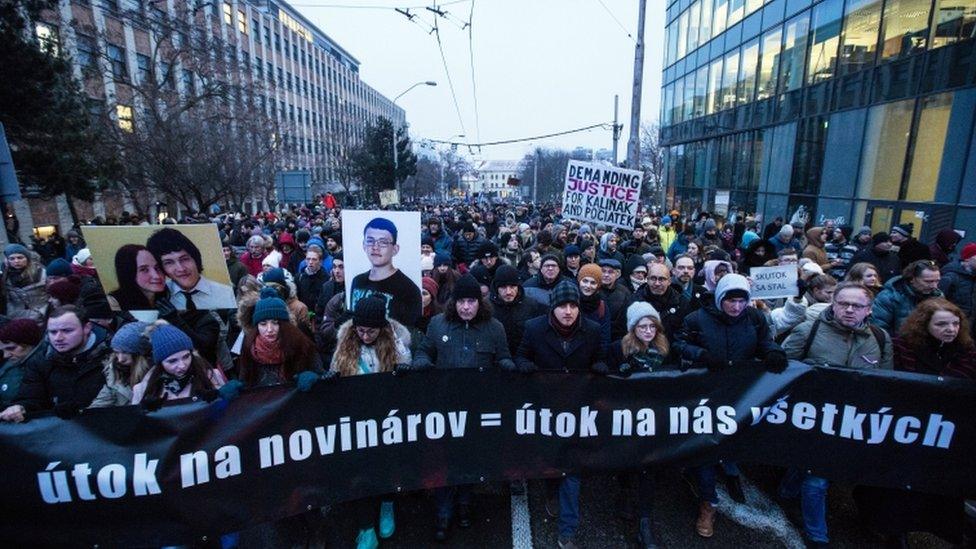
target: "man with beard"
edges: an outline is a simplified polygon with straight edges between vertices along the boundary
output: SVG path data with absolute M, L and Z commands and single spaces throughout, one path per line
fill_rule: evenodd
M 689 301 L 691 310 L 697 310 L 701 305 L 701 298 L 708 293 L 705 287 L 694 283 L 693 280 L 696 274 L 694 261 L 690 256 L 684 255 L 679 255 L 675 261 L 672 276 L 672 286 L 676 287 Z
M 693 309 L 689 299 L 677 288 L 672 286 L 670 269 L 666 265 L 658 263 L 652 263 L 648 267 L 647 283 L 630 296 L 627 306 L 638 301 L 644 301 L 651 304 L 661 315 L 661 322 L 670 341 L 680 328 L 684 319 Z M 617 333 L 626 333 L 626 325 L 617 327 Z
M 526 297 L 519 278 L 518 272 L 513 266 L 503 265 L 497 269 L 492 284 L 490 299 L 494 318 L 501 322 L 504 328 L 510 351 L 513 357 L 521 342 L 526 322 L 533 318 L 544 315 L 547 311 L 544 305 Z

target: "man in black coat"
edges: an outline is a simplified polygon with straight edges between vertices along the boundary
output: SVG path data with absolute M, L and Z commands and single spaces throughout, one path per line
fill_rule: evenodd
M 649 267 L 647 282 L 631 295 L 626 306 L 638 301 L 644 301 L 651 304 L 659 313 L 669 341 L 673 341 L 674 335 L 679 331 L 686 316 L 694 310 L 689 298 L 673 285 L 670 270 L 666 265 L 658 263 L 652 263 Z M 617 333 L 626 333 L 626 326 L 617 326 Z
M 926 260 L 931 259 L 930 248 L 913 237 L 914 224 L 910 223 L 906 223 L 896 225 L 891 229 L 890 234 L 891 240 L 894 245 L 898 247 L 898 255 L 902 269 L 916 260 Z
M 13 404 L 0 413 L 0 420 L 10 422 L 23 422 L 28 413 L 52 409 L 59 417 L 68 418 L 89 406 L 104 385 L 103 363 L 111 351 L 107 332 L 89 322 L 84 311 L 72 305 L 65 305 L 54 310 L 48 318 L 46 330 L 49 345 L 45 359 L 31 364 L 25 372 L 19 393 Z
M 620 281 L 621 275 L 621 265 L 616 259 L 604 259 L 599 262 L 602 274 L 602 283 L 601 292 L 611 314 L 611 340 L 615 341 L 623 337 L 626 331 L 626 308 L 629 302 L 631 292 L 623 281 Z
M 896 276 L 900 276 L 902 268 L 900 260 L 897 254 L 893 252 L 892 247 L 891 238 L 887 233 L 879 232 L 872 237 L 872 246 L 856 254 L 851 260 L 851 266 L 864 261 L 873 265 L 877 271 L 883 283 Z
M 312 245 L 307 249 L 305 257 L 306 266 L 298 274 L 296 282 L 296 286 L 297 298 L 308 307 L 308 311 L 314 311 L 324 284 L 328 279 L 325 271 L 322 267 L 322 262 L 324 251 L 316 245 Z
M 526 323 L 532 319 L 547 314 L 547 308 L 542 304 L 525 296 L 524 290 L 521 285 L 517 269 L 508 265 L 503 265 L 497 268 L 492 284 L 490 296 L 494 318 L 500 321 L 504 327 L 510 351 L 513 357 L 517 351 L 522 340 Z

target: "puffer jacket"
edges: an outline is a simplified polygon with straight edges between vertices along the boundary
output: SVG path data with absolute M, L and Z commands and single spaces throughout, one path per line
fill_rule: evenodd
M 480 309 L 473 321 L 467 322 L 455 318 L 449 319 L 446 313 L 437 314 L 430 322 L 426 337 L 420 342 L 413 360 L 414 367 L 420 369 L 435 367 L 439 369 L 466 368 L 476 368 L 482 370 L 494 368 L 510 369 L 514 368 L 504 328 L 498 320 L 490 317 L 490 313 L 485 309 Z
M 133 389 L 123 380 L 118 377 L 112 363 L 111 353 L 107 358 L 103 367 L 103 371 L 105 378 L 105 384 L 100 391 L 89 407 L 93 408 L 123 406 L 132 403 L 133 393 Z
M 893 369 L 893 346 L 890 336 L 885 332 L 883 350 L 878 348 L 878 339 L 866 322 L 857 328 L 849 328 L 842 325 L 834 318 L 832 310 L 828 308 L 821 313 L 818 319 L 807 320 L 795 327 L 783 343 L 783 348 L 790 359 L 799 360 L 812 365 L 823 365 L 856 369 Z M 807 355 L 803 356 L 803 351 L 814 324 L 820 321 Z
M 933 297 L 942 297 L 942 292 L 938 290 L 927 296 L 917 294 L 912 288 L 908 281 L 901 276 L 897 276 L 888 281 L 875 299 L 872 307 L 871 322 L 891 333 L 896 333 L 904 321 L 916 306 L 926 299 Z
M 961 308 L 966 314 L 970 320 L 974 320 L 974 305 L 976 305 L 976 272 L 967 270 L 957 259 L 942 268 L 939 288 L 947 299 Z
M 459 235 L 454 242 L 451 256 L 457 264 L 461 264 L 470 265 L 476 259 L 479 248 L 485 243 L 485 240 L 479 236 L 476 236 L 470 240 L 465 239 L 464 237 Z
M 37 274 L 36 279 L 22 286 L 18 286 L 14 284 L 4 276 L 6 299 L 6 314 L 9 319 L 24 318 L 29 318 L 40 323 L 44 321 L 48 303 L 48 297 L 46 293 L 46 276 L 43 269 L 39 269 Z
M 781 348 L 773 339 L 770 327 L 764 315 L 753 307 L 748 307 L 738 317 L 731 317 L 720 310 L 711 302 L 706 302 L 702 308 L 690 314 L 685 318 L 681 329 L 674 338 L 674 347 L 681 358 L 695 364 L 703 364 L 706 354 L 724 362 L 746 361 L 756 359 L 764 359 L 769 352 L 781 352 Z

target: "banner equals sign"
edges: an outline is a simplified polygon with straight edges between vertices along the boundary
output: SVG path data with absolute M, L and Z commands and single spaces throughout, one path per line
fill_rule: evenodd
M 481 417 L 481 427 L 497 427 L 501 426 L 501 413 L 482 413 L 480 417 Z

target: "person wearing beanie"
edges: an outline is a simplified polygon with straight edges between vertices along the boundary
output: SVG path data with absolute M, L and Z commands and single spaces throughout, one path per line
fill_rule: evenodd
M 73 256 L 71 266 L 73 273 L 79 276 L 97 276 L 93 258 L 89 248 L 82 248 Z
M 608 351 L 611 340 L 611 313 L 601 293 L 602 283 L 602 270 L 596 264 L 588 264 L 580 268 L 577 279 L 580 295 L 580 307 L 583 317 L 595 322 L 600 326 L 601 340 L 604 353 Z
M 483 295 L 479 284 L 471 274 L 464 274 L 455 284 L 451 298 L 446 305 L 444 312 L 435 316 L 428 326 L 427 337 L 422 339 L 411 364 L 396 367 L 399 374 L 416 370 L 439 369 L 475 368 L 481 371 L 500 369 L 510 370 L 514 369 L 503 324 L 492 317 L 491 306 Z M 439 488 L 434 491 L 436 504 L 435 537 L 436 541 L 445 541 L 448 537 L 456 502 L 459 527 L 466 528 L 472 524 L 471 495 L 472 484 L 454 487 Z
M 605 259 L 615 259 L 624 265 L 626 259 L 623 253 L 617 248 L 620 241 L 619 237 L 612 231 L 603 234 L 600 239 L 596 255 L 597 261 Z
M 417 283 L 394 265 L 394 259 L 400 251 L 398 240 L 398 228 L 391 220 L 381 217 L 377 217 L 370 220 L 363 229 L 363 250 L 370 265 L 370 269 L 355 276 L 352 281 L 350 290 L 349 307 L 354 310 L 358 300 L 371 295 L 378 295 L 386 301 L 389 315 L 409 328 L 415 327 L 422 310 L 420 289 Z
M 767 370 L 774 373 L 782 372 L 787 366 L 786 356 L 781 347 L 772 339 L 770 327 L 765 315 L 750 305 L 750 281 L 740 274 L 731 273 L 722 276 L 716 285 L 713 302 L 708 302 L 685 318 L 681 329 L 674 339 L 675 350 L 681 358 L 714 371 L 760 363 Z M 715 506 L 718 502 L 715 486 L 717 474 L 715 465 L 705 465 L 694 470 L 700 496 L 699 513 L 695 526 L 696 532 L 703 537 L 712 537 L 714 529 Z M 741 486 L 738 476 L 733 474 L 727 482 L 731 494 L 740 498 Z M 730 465 L 726 471 L 730 468 L 737 472 L 737 467 Z
M 951 262 L 943 267 L 939 287 L 946 299 L 958 306 L 970 320 L 970 327 L 972 328 L 976 319 L 976 243 L 971 242 L 962 247 L 959 259 Z
M 505 263 L 514 267 L 518 265 L 522 252 L 519 239 L 515 233 L 504 233 L 499 238 L 500 251 L 499 252 L 499 258 Z
M 914 224 L 910 223 L 906 223 L 896 225 L 891 229 L 890 234 L 892 244 L 898 248 L 898 255 L 902 269 L 915 261 L 926 260 L 931 260 L 931 255 L 928 246 L 922 243 L 912 236 L 914 229 Z
M 897 276 L 901 273 L 901 262 L 896 252 L 894 252 L 889 234 L 884 232 L 878 232 L 872 236 L 871 245 L 855 255 L 851 260 L 852 265 L 859 263 L 870 263 L 876 270 L 881 278 L 882 283 L 886 283 L 889 280 Z
M 570 244 L 565 247 L 563 251 L 563 255 L 566 263 L 567 276 L 570 276 L 574 278 L 577 276 L 582 262 L 581 251 L 580 247 L 574 244 Z
M 624 266 L 622 274 L 622 284 L 632 293 L 636 291 L 646 283 L 647 267 L 643 257 L 639 255 L 632 255 L 627 260 Z
M 74 274 L 71 268 L 71 264 L 63 258 L 57 258 L 49 263 L 45 269 L 48 284 L 52 283 L 71 276 Z
M 43 361 L 44 357 L 44 346 L 40 344 L 44 335 L 37 323 L 30 319 L 22 318 L 8 321 L 0 326 L 0 347 L 3 351 L 3 359 L 0 363 L 0 409 L 5 409 L 12 404 L 18 393 L 23 378 L 28 366 Z
M 632 255 L 642 255 L 650 251 L 652 243 L 646 238 L 648 233 L 643 225 L 636 225 L 631 234 L 631 238 L 623 243 L 620 247 L 621 252 L 628 257 Z
M 948 228 L 942 230 L 937 233 L 934 240 L 929 246 L 930 256 L 941 268 L 951 262 L 950 257 L 955 251 L 962 238 L 955 230 Z
M 640 301 L 632 304 L 627 308 L 626 315 L 627 333 L 610 346 L 608 363 L 612 371 L 621 376 L 627 377 L 633 374 L 644 374 L 667 370 L 679 370 L 680 362 L 669 360 L 669 345 L 659 313 L 648 303 Z M 657 541 L 652 528 L 652 504 L 655 491 L 655 479 L 654 470 L 644 469 L 634 474 L 629 474 L 628 477 L 637 476 L 630 482 L 637 485 L 638 544 L 642 547 L 657 547 Z
M 73 304 L 77 304 L 80 294 L 81 289 L 76 277 L 73 276 L 69 278 L 64 278 L 54 283 L 47 285 L 47 292 L 50 297 L 49 302 L 49 306 L 53 308 L 63 305 Z
M 487 241 L 481 245 L 478 254 L 478 258 L 470 272 L 481 285 L 483 294 L 487 296 L 490 288 L 492 280 L 499 265 L 498 248 L 494 243 Z
M 455 240 L 452 247 L 451 254 L 452 258 L 457 265 L 462 273 L 466 271 L 478 257 L 478 253 L 485 240 L 478 234 L 477 229 L 472 222 L 467 222 L 463 227 L 461 233 Z
M 41 264 L 33 259 L 27 248 L 20 244 L 9 244 L 4 248 L 5 262 L 2 275 L 2 290 L 6 306 L 3 312 L 9 318 L 30 318 L 39 323 L 44 320 L 48 297 L 45 291 L 46 281 L 44 268 Z
M 435 256 L 435 267 L 432 276 L 438 286 L 438 293 L 436 296 L 436 301 L 441 308 L 449 301 L 455 284 L 461 275 L 458 271 L 452 268 L 452 262 L 449 255 L 438 252 Z
M 630 295 L 625 305 L 625 309 L 635 302 L 641 301 L 649 303 L 660 313 L 666 336 L 671 340 L 680 329 L 686 316 L 693 311 L 694 307 L 689 296 L 685 295 L 683 288 L 672 283 L 671 269 L 667 265 L 660 263 L 649 263 L 647 267 L 647 282 Z M 612 330 L 615 339 L 622 338 L 627 331 L 625 315 L 621 314 L 615 319 L 616 323 Z
M 437 298 L 439 291 L 439 287 L 437 283 L 433 278 L 425 276 L 422 280 L 421 290 L 422 294 L 422 302 L 423 308 L 421 316 L 418 322 L 417 327 L 421 332 L 426 333 L 428 327 L 431 319 L 442 311 L 441 305 L 437 302 Z
M 151 367 L 149 360 L 152 355 L 152 349 L 149 339 L 145 334 L 149 325 L 143 322 L 130 322 L 120 327 L 111 340 L 112 351 L 102 367 L 106 382 L 90 406 L 92 408 L 124 406 L 132 403 L 134 387 L 145 378 Z
M 338 328 L 336 349 L 331 362 L 329 374 L 345 377 L 394 371 L 398 364 L 409 364 L 411 360 L 411 340 L 410 331 L 397 321 L 387 318 L 385 301 L 377 296 L 369 296 L 358 301 L 351 317 Z M 378 547 L 378 538 L 383 539 L 391 537 L 395 530 L 394 502 L 391 497 L 378 496 L 365 498 L 348 503 L 346 507 L 357 520 L 359 527 L 356 543 L 358 547 Z M 377 526 L 377 508 L 379 508 L 379 518 Z
M 571 280 L 567 279 L 558 283 L 550 294 L 548 314 L 528 321 L 514 361 L 514 370 L 526 374 L 541 370 L 571 372 L 583 374 L 591 372 L 603 375 L 607 374 L 606 356 L 600 325 L 582 316 L 580 308 L 580 291 Z M 558 542 L 561 547 L 576 545 L 574 540 L 579 524 L 579 507 L 580 477 L 570 474 L 557 483 L 549 483 L 546 500 L 546 509 L 549 516 L 558 517 Z
M 563 268 L 562 263 L 558 255 L 554 254 L 546 254 L 541 257 L 540 262 L 539 272 L 526 280 L 523 286 L 527 295 L 531 298 L 544 304 L 548 303 L 549 294 L 560 282 L 566 278 L 562 273 Z
M 508 265 L 502 265 L 498 269 L 493 280 L 489 298 L 492 305 L 492 314 L 504 327 L 510 353 L 513 357 L 522 339 L 525 324 L 528 320 L 547 314 L 547 308 L 537 301 L 526 297 L 517 269 Z
M 435 267 L 434 262 L 434 255 L 421 255 L 420 261 L 421 269 L 422 276 L 430 276 Z
M 433 241 L 434 253 L 443 253 L 450 256 L 453 248 L 453 240 L 450 234 L 446 231 L 440 218 L 438 217 L 431 217 L 427 222 L 427 227 L 422 233 L 422 238 L 428 238 Z
M 220 370 L 212 367 L 209 362 L 194 351 L 194 344 L 192 339 L 180 329 L 163 321 L 158 321 L 146 329 L 149 334 L 153 365 L 140 382 L 133 386 L 131 404 L 143 403 L 150 410 L 156 408 L 165 401 L 193 397 L 207 397 L 228 382 Z
M 795 249 L 798 255 L 802 252 L 802 247 L 799 240 L 795 238 L 796 232 L 793 226 L 788 224 L 783 224 L 774 237 L 767 239 L 773 246 L 776 253 L 786 248 L 791 248 Z

